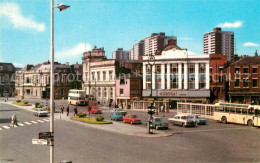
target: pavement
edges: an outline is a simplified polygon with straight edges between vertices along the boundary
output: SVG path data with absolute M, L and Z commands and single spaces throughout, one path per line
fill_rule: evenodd
M 144 137 L 149 137 L 153 138 L 160 137 L 166 137 L 174 135 L 172 133 L 168 133 L 160 130 L 153 130 L 153 134 L 148 134 L 148 128 L 146 128 L 135 125 L 126 124 L 113 121 L 113 123 L 111 124 L 91 124 L 73 120 L 71 118 L 73 115 L 71 112 L 69 116 L 66 115 L 66 112 L 62 113 L 64 114 L 56 113 L 55 112 L 54 118 L 63 120 L 78 124 L 82 125 L 86 127 L 93 128 L 99 130 L 104 130 L 104 131 L 117 133 L 131 136 Z M 11 105 L 25 110 L 33 112 L 32 108 L 34 107 L 32 106 L 20 106 L 13 104 L 14 100 L 9 100 L 5 102 L 6 101 L 1 100 L 0 103 Z M 108 107 L 98 107 L 103 110 L 110 111 Z

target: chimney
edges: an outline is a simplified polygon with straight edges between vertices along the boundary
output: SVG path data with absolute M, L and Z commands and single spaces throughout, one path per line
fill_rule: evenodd
M 255 57 L 258 57 L 258 53 L 256 49 L 255 53 Z
M 65 62 L 67 63 L 65 64 L 69 66 L 69 62 Z

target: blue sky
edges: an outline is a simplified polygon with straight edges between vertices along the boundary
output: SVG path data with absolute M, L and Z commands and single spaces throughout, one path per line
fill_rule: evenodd
M 98 47 L 104 47 L 107 57 L 111 59 L 111 53 L 118 48 L 123 48 L 128 51 L 133 45 L 152 33 L 164 32 L 170 36 L 176 36 L 178 40 L 178 45 L 182 48 L 186 48 L 192 53 L 199 54 L 203 54 L 203 34 L 218 26 L 222 27 L 222 31 L 233 31 L 235 35 L 236 47 L 236 51 L 239 55 L 244 54 L 253 55 L 256 49 L 259 51 L 260 41 L 260 0 L 63 0 L 59 0 L 54 3 L 63 3 L 72 7 L 61 12 L 55 9 L 55 60 L 64 63 L 67 61 L 71 63 L 81 62 L 82 53 L 92 49 L 95 44 Z M 50 0 L 0 0 L 0 62 L 10 62 L 21 68 L 27 64 L 36 64 L 49 60 L 50 56 Z

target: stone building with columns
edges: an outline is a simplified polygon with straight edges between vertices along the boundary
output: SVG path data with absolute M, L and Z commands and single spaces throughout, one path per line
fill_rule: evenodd
M 105 52 L 103 48 L 97 48 L 95 45 L 92 51 L 84 52 L 83 55 L 82 59 L 83 71 L 83 78 L 82 87 L 86 92 L 86 96 L 96 98 L 97 102 L 101 104 L 107 105 L 111 102 L 114 103 L 115 101 L 115 86 L 116 70 L 118 66 L 118 62 L 114 59 L 107 59 L 105 55 Z
M 169 101 L 170 108 L 176 107 L 176 102 L 181 101 L 190 102 L 194 101 L 201 102 L 205 102 L 210 96 L 210 84 L 209 59 L 209 55 L 192 55 L 187 53 L 189 52 L 185 49 L 182 49 L 172 42 L 168 42 L 170 43 L 160 52 L 155 55 L 155 59 L 151 63 L 153 63 L 152 72 L 148 61 L 149 56 L 143 56 L 143 89 L 142 94 L 144 98 L 155 97 L 163 101 Z M 152 96 L 151 93 L 151 86 L 152 88 Z

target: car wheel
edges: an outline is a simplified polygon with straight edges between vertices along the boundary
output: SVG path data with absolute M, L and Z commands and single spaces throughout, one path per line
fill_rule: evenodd
M 185 123 L 184 124 L 183 122 L 182 127 L 185 127 Z
M 253 121 L 250 119 L 249 121 L 248 119 L 247 125 L 251 127 L 255 126 L 254 125 Z
M 221 119 L 221 121 L 223 124 L 227 124 L 227 119 L 224 115 Z

